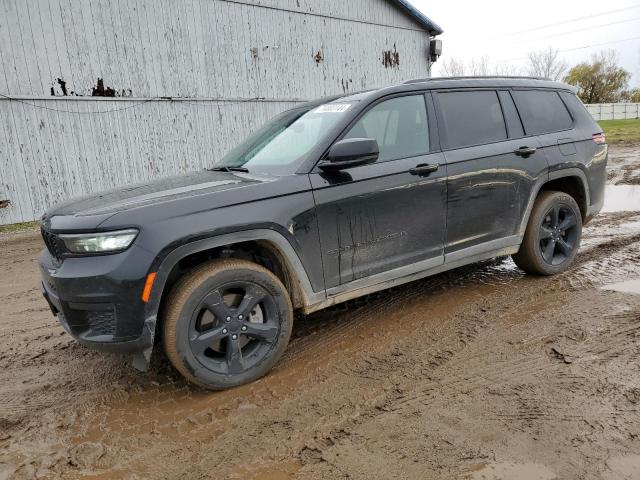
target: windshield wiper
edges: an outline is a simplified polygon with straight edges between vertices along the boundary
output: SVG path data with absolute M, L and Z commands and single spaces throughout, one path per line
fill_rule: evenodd
M 217 166 L 219 167 L 214 167 L 208 170 L 213 171 L 237 172 L 248 173 L 250 173 L 248 169 L 244 167 L 235 167 L 221 166 Z

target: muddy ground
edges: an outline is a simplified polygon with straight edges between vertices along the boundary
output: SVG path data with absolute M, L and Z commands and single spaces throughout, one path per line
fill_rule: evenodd
M 94 352 L 77 345 L 59 326 L 40 297 L 35 259 L 42 244 L 35 231 L 0 235 L 0 478 L 50 478 L 329 479 L 639 479 L 640 471 L 640 192 L 640 146 L 611 147 L 608 210 L 586 227 L 584 243 L 573 270 L 550 279 L 523 275 L 508 258 L 449 272 L 374 296 L 359 306 L 315 314 L 297 321 L 289 351 L 270 375 L 250 385 L 222 393 L 210 393 L 189 386 L 157 354 L 150 373 L 134 373 L 126 358 Z

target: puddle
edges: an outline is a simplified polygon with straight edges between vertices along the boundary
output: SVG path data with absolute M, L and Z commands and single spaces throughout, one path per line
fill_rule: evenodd
M 532 463 L 521 463 L 506 462 L 502 463 L 490 464 L 473 473 L 470 480 L 552 480 L 557 479 L 556 474 L 544 465 Z
M 640 294 L 640 279 L 634 279 L 632 280 L 624 281 L 619 283 L 611 284 L 603 286 L 602 289 L 607 290 L 611 290 L 620 292 L 625 293 L 636 294 Z
M 640 211 L 640 186 L 636 185 L 607 185 L 605 192 L 605 200 L 602 212 L 609 213 L 613 212 L 636 211 Z
M 589 248 L 611 242 L 612 238 L 617 238 L 623 236 L 635 235 L 640 233 L 640 223 L 639 216 L 631 211 L 628 215 L 630 216 L 629 221 L 625 220 L 619 222 L 603 224 L 601 223 L 595 224 L 590 224 L 583 232 L 583 237 L 581 243 L 581 248 Z
M 606 476 L 607 480 L 631 480 L 640 478 L 640 455 L 632 455 L 628 456 L 613 457 L 607 460 L 607 466 L 610 468 L 614 475 Z

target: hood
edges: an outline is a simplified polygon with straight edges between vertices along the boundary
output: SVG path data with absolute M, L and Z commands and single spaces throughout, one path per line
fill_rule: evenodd
M 157 205 L 203 195 L 208 195 L 229 190 L 260 184 L 274 180 L 274 178 L 246 173 L 234 172 L 214 172 L 205 170 L 158 180 L 114 189 L 93 195 L 70 200 L 54 207 L 44 214 L 42 221 L 45 225 L 51 223 L 57 217 L 73 217 L 73 227 L 67 221 L 50 226 L 55 230 L 72 227 L 85 228 L 96 227 L 100 223 L 118 213 L 151 205 Z

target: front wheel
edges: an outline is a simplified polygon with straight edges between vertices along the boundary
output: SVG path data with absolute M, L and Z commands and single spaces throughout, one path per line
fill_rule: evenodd
M 284 286 L 274 274 L 259 265 L 243 260 L 228 259 L 211 262 L 197 268 L 178 281 L 168 297 L 163 329 L 165 351 L 170 361 L 179 372 L 191 382 L 211 390 L 220 390 L 250 382 L 266 374 L 283 354 L 291 336 L 293 313 L 289 296 Z
M 519 252 L 513 256 L 515 263 L 526 272 L 541 275 L 552 275 L 565 271 L 573 262 L 580 244 L 582 229 L 582 219 L 580 210 L 575 200 L 568 193 L 548 191 L 541 193 L 535 202 Z

